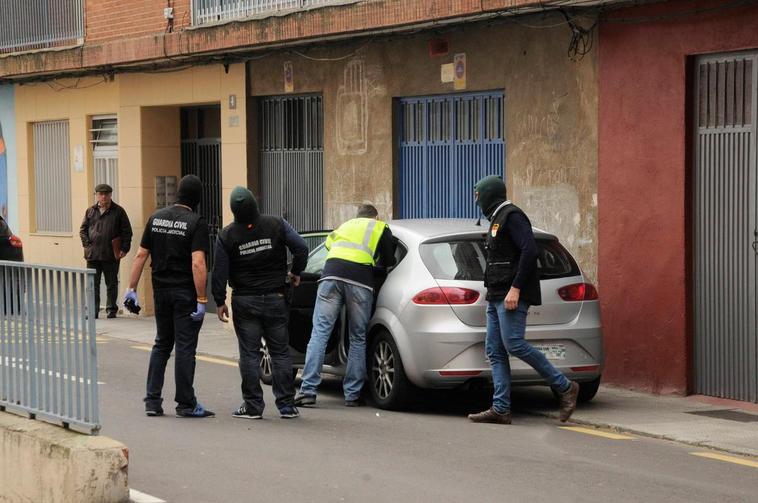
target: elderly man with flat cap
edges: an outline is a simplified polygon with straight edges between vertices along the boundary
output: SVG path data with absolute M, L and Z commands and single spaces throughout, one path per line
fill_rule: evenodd
M 132 229 L 127 214 L 124 209 L 112 200 L 112 187 L 107 184 L 98 184 L 95 189 L 97 203 L 86 210 L 79 233 L 84 251 L 84 257 L 87 262 L 87 267 L 95 270 L 95 315 L 97 319 L 100 308 L 100 278 L 104 275 L 107 291 L 106 310 L 108 318 L 116 318 L 117 311 L 118 277 L 120 259 L 124 257 L 130 250 L 132 237 Z

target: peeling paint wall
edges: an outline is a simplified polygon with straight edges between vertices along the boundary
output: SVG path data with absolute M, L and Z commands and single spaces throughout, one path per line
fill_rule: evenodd
M 375 204 L 385 219 L 393 214 L 396 166 L 393 115 L 393 100 L 399 97 L 454 93 L 453 84 L 441 82 L 441 64 L 452 63 L 455 54 L 466 53 L 467 66 L 467 91 L 503 90 L 505 94 L 506 160 L 505 172 L 511 198 L 526 210 L 534 225 L 556 234 L 577 258 L 591 281 L 597 278 L 596 187 L 597 155 L 597 95 L 595 51 L 577 63 L 566 56 L 570 35 L 566 26 L 536 29 L 524 25 L 554 25 L 562 18 L 546 16 L 537 18 L 521 18 L 523 25 L 505 21 L 494 25 L 464 25 L 446 33 L 426 33 L 367 41 L 363 40 L 301 52 L 273 55 L 248 63 L 250 96 L 285 95 L 284 63 L 291 62 L 293 94 L 322 93 L 324 106 L 325 225 L 333 226 L 353 216 L 358 205 L 366 200 Z M 429 56 L 429 40 L 440 37 L 449 39 L 449 53 L 443 56 Z M 257 126 L 250 129 L 249 142 L 257 142 Z M 250 179 L 257 179 L 254 160 Z

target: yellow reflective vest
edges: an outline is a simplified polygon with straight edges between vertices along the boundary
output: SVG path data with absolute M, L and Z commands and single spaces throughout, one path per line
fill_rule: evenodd
M 355 218 L 344 223 L 327 237 L 325 245 L 329 252 L 326 259 L 336 258 L 360 264 L 366 264 L 375 265 L 375 255 L 379 241 L 387 225 L 386 223 L 372 218 Z

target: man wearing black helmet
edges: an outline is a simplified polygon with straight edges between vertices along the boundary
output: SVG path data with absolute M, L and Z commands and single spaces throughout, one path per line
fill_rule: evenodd
M 124 209 L 112 200 L 112 187 L 107 184 L 100 184 L 95 187 L 95 192 L 97 200 L 96 204 L 87 209 L 80 227 L 80 237 L 84 251 L 84 257 L 87 262 L 87 267 L 95 270 L 95 318 L 97 318 L 100 307 L 100 280 L 104 275 L 107 291 L 106 310 L 108 318 L 115 318 L 118 310 L 117 300 L 119 262 L 129 252 L 132 238 L 132 229 L 127 215 Z
M 125 296 L 125 305 L 138 306 L 136 290 L 146 259 L 151 256 L 151 265 L 157 333 L 150 357 L 145 402 L 145 409 L 148 416 L 163 416 L 162 401 L 162 391 L 165 369 L 172 350 L 175 346 L 176 415 L 180 417 L 201 418 L 215 415 L 196 400 L 193 386 L 198 338 L 205 312 L 207 271 L 206 256 L 209 250 L 209 237 L 207 223 L 197 211 L 203 188 L 201 180 L 192 174 L 181 178 L 178 188 L 176 205 L 157 210 L 148 220 L 131 272 L 130 283 Z

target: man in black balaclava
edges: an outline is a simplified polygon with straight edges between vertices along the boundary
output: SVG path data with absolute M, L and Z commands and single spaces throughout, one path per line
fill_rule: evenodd
M 194 391 L 195 356 L 199 333 L 205 313 L 207 272 L 206 257 L 209 251 L 209 236 L 207 223 L 196 211 L 202 195 L 203 187 L 201 180 L 193 175 L 186 175 L 179 183 L 176 204 L 156 211 L 149 219 L 145 228 L 139 250 L 135 258 L 125 299 L 125 305 L 138 306 L 136 290 L 146 259 L 151 256 L 151 265 L 157 333 L 150 357 L 145 401 L 145 409 L 148 416 L 163 416 L 162 401 L 162 390 L 166 365 L 172 351 L 175 346 L 176 413 L 178 417 L 202 418 L 215 415 L 197 401 Z
M 535 369 L 560 396 L 560 421 L 566 422 L 575 409 L 579 388 L 578 384 L 569 380 L 548 361 L 544 354 L 533 347 L 525 339 L 526 318 L 530 305 L 541 305 L 541 295 L 537 263 L 537 248 L 530 221 L 522 210 L 507 200 L 505 183 L 500 176 L 489 176 L 480 180 L 475 187 L 477 203 L 490 222 L 487 238 L 487 262 L 485 274 L 485 285 L 487 289 L 487 320 L 486 353 L 492 368 L 494 391 L 492 407 L 488 410 L 467 416 L 472 422 L 511 424 L 510 401 L 510 391 L 511 379 L 509 361 L 509 354 L 521 359 Z
M 228 322 L 229 311 L 226 303 L 227 281 L 232 289 L 232 304 L 233 322 L 239 345 L 239 365 L 242 382 L 241 386 L 244 402 L 232 415 L 237 418 L 261 419 L 265 404 L 260 383 L 261 339 L 265 338 L 272 365 L 272 387 L 280 417 L 287 419 L 297 418 L 300 414 L 294 404 L 295 387 L 290 355 L 288 326 L 289 314 L 285 293 L 287 274 L 287 249 L 293 256 L 292 269 L 289 273 L 294 287 L 299 285 L 299 276 L 307 264 L 308 248 L 304 240 L 284 219 L 269 215 L 260 215 L 256 199 L 250 190 L 238 186 L 231 192 L 230 203 L 235 221 L 223 229 L 216 240 L 212 291 L 218 308 L 217 313 L 221 321 Z

